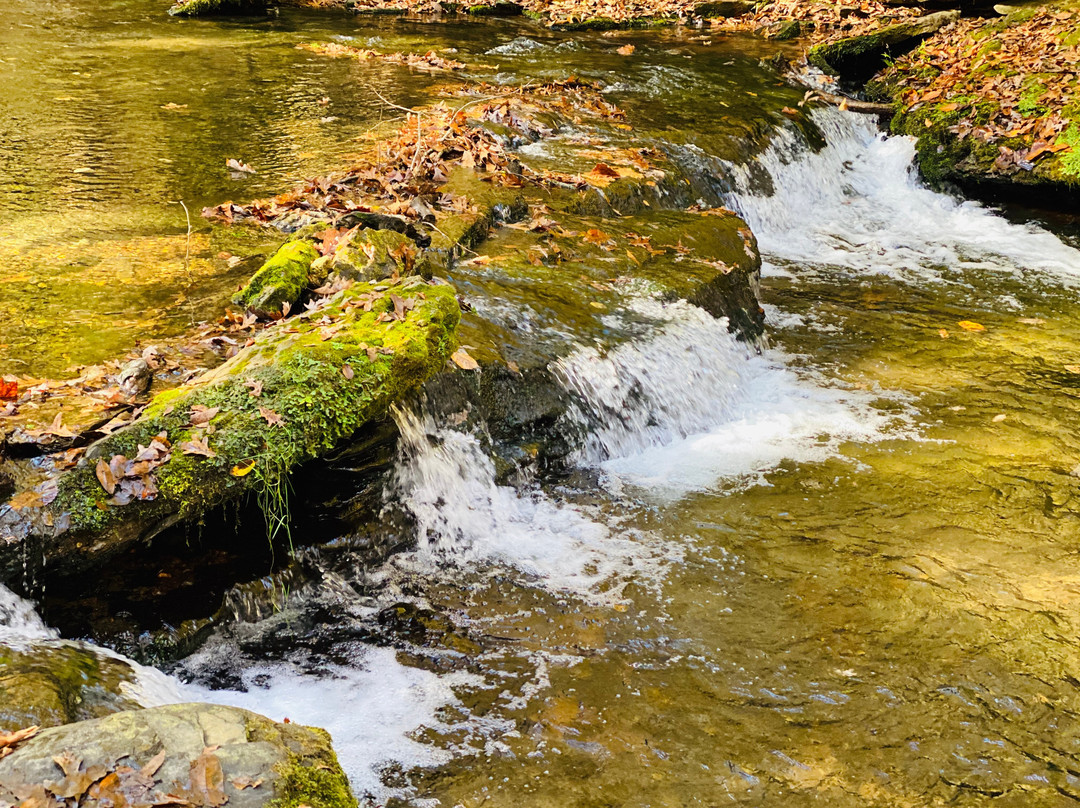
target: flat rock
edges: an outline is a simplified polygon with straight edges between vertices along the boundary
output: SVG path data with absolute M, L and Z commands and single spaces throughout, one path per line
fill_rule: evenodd
M 356 804 L 325 731 L 292 724 L 280 724 L 246 710 L 210 704 L 183 704 L 115 713 L 106 717 L 44 730 L 18 746 L 13 753 L 0 760 L 0 804 L 19 804 L 37 789 L 45 789 L 44 797 L 69 794 L 68 803 L 86 808 L 151 805 L 170 794 L 182 797 L 191 805 L 259 808 L 272 802 L 283 808 L 305 804 L 315 808 L 355 808 Z M 57 757 L 68 764 L 67 789 L 60 784 L 66 779 Z M 125 803 L 117 803 L 118 793 L 125 797 Z M 62 805 L 45 799 L 41 804 Z M 82 798 L 70 794 L 77 789 Z

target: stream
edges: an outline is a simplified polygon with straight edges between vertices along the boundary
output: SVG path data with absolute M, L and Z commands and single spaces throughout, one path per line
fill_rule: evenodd
M 195 221 L 195 260 L 185 268 L 188 208 L 274 193 L 336 164 L 387 112 L 367 87 L 406 105 L 432 100 L 441 77 L 387 64 L 324 59 L 294 45 L 332 39 L 403 52 L 455 48 L 469 79 L 516 82 L 577 75 L 602 81 L 645 141 L 664 145 L 748 221 L 761 246 L 768 344 L 745 345 L 702 309 L 642 293 L 588 334 L 559 329 L 543 316 L 551 301 L 495 298 L 498 263 L 451 277 L 474 303 L 472 317 L 514 320 L 515 339 L 544 352 L 571 405 L 560 428 L 577 437 L 570 473 L 503 475 L 485 424 L 446 416 L 422 399 L 393 412 L 400 435 L 391 469 L 379 479 L 381 510 L 330 543 L 299 550 L 301 574 L 268 575 L 233 593 L 234 617 L 192 654 L 161 669 L 139 667 L 143 702 L 214 701 L 328 729 L 361 804 L 407 806 L 978 806 L 1057 806 L 1080 802 L 1080 572 L 1072 569 L 1080 542 L 1080 232 L 1075 222 L 953 198 L 922 187 L 913 165 L 913 142 L 880 134 L 873 119 L 825 108 L 811 114 L 824 146 L 784 119 L 802 95 L 759 65 L 777 46 L 690 29 L 566 35 L 514 20 L 433 23 L 283 11 L 276 17 L 177 22 L 149 2 L 14 0 L 0 22 L 0 78 L 6 86 L 0 144 L 0 370 L 52 374 L 182 330 L 194 311 L 218 310 L 251 266 L 229 267 L 223 252 L 244 256 L 273 248 L 268 234 Z M 0 643 L 95 638 L 87 631 L 51 628 L 50 614 L 0 588 Z M 230 176 L 225 159 L 244 159 L 258 174 Z M 373 563 L 368 546 L 406 545 Z M 631 61 L 613 51 L 634 43 Z

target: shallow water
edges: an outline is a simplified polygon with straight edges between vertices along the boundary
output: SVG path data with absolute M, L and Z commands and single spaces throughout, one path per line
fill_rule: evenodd
M 437 421 L 420 406 L 397 412 L 401 454 L 385 484 L 385 514 L 367 538 L 411 524 L 415 548 L 370 568 L 346 539 L 307 557 L 308 576 L 269 617 L 229 625 L 174 671 L 185 692 L 147 697 L 212 699 L 330 728 L 358 793 L 368 805 L 719 805 L 790 806 L 1063 805 L 1080 799 L 1080 654 L 1077 650 L 1080 441 L 1080 345 L 1077 298 L 1080 253 L 1067 223 L 1051 231 L 925 190 L 911 171 L 911 142 L 880 137 L 867 120 L 827 110 L 814 116 L 829 145 L 815 154 L 792 128 L 743 171 L 730 138 L 798 97 L 753 68 L 746 42 L 705 44 L 694 31 L 570 38 L 511 22 L 464 28 L 289 14 L 270 22 L 173 23 L 147 11 L 135 42 L 158 25 L 168 47 L 142 48 L 140 60 L 181 47 L 213 52 L 203 38 L 233 43 L 221 59 L 268 59 L 253 75 L 283 75 L 295 59 L 311 68 L 297 93 L 329 93 L 350 66 L 297 55 L 293 43 L 335 34 L 456 45 L 499 75 L 557 76 L 561 66 L 601 77 L 614 68 L 613 46 L 634 40 L 639 60 L 623 72 L 611 96 L 646 121 L 642 135 L 680 145 L 754 227 L 767 261 L 764 284 L 772 344 L 759 353 L 731 338 L 722 325 L 685 303 L 664 304 L 644 294 L 604 324 L 611 334 L 625 331 L 621 318 L 653 325 L 630 342 L 591 333 L 559 355 L 557 372 L 577 403 L 564 429 L 584 431 L 572 474 L 502 481 L 484 432 Z M 206 199 L 274 190 L 314 167 L 273 143 L 272 125 L 256 139 L 226 127 L 226 145 L 186 152 L 190 168 L 165 172 L 156 200 L 183 193 Z M 359 100 L 336 138 L 297 123 L 326 165 L 378 111 Z M 267 171 L 241 187 L 214 166 L 230 147 Z M 126 206 L 131 176 L 119 171 L 88 204 Z M 0 597 L 0 622 L 47 632 L 23 604 Z M 381 67 L 419 99 L 431 79 Z M 42 203 L 14 204 L 14 219 L 65 214 Z M 132 213 L 151 236 L 178 229 Z M 52 181 L 20 199 L 49 197 Z M 672 97 L 696 101 L 673 113 Z

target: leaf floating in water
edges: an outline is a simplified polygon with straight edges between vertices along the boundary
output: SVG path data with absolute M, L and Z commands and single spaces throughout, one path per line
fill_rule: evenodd
M 234 465 L 230 472 L 232 476 L 239 477 L 245 476 L 255 469 L 256 463 L 256 459 L 250 459 Z
M 626 56 L 632 55 L 636 49 L 633 44 L 629 44 L 617 48 L 616 52 L 621 55 Z
M 1007 414 L 998 414 L 993 417 L 992 420 L 993 423 L 1000 423 L 1007 419 Z
M 459 349 L 451 355 L 452 361 L 460 368 L 464 370 L 478 370 L 480 366 L 478 362 L 463 349 Z
M 256 174 L 257 172 L 247 164 L 235 159 L 229 158 L 226 163 L 227 168 L 235 172 L 252 174 Z
M 976 332 L 986 331 L 986 327 L 977 322 L 966 320 L 958 321 L 958 326 L 965 330 Z
M 941 328 L 938 332 L 939 336 L 943 339 L 948 339 L 950 335 L 948 330 Z

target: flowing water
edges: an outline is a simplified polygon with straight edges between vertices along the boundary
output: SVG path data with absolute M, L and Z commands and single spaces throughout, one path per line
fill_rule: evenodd
M 196 135 L 218 115 L 235 114 L 246 126 L 221 122 L 218 143 L 201 137 L 178 149 L 177 168 L 148 170 L 169 147 L 148 135 L 143 161 L 119 160 L 96 187 L 67 177 L 59 152 L 94 125 L 37 114 L 11 126 L 26 143 L 40 136 L 54 173 L 0 197 L 13 222 L 41 246 L 93 233 L 104 210 L 120 240 L 119 209 L 149 232 L 176 238 L 180 220 L 145 213 L 179 195 L 207 201 L 271 190 L 340 153 L 333 141 L 354 136 L 381 114 L 340 87 L 356 68 L 296 55 L 295 41 L 339 36 L 455 46 L 514 80 L 577 71 L 607 79 L 612 96 L 644 122 L 641 131 L 714 180 L 718 193 L 750 222 L 763 249 L 770 345 L 755 351 L 695 307 L 642 295 L 551 359 L 570 406 L 557 428 L 576 438 L 569 474 L 501 475 L 485 424 L 439 415 L 421 400 L 394 413 L 402 437 L 369 538 L 408 526 L 411 548 L 373 566 L 351 536 L 304 556 L 309 573 L 277 610 L 234 622 L 171 671 L 177 681 L 147 690 L 146 703 L 185 698 L 220 701 L 329 728 L 358 795 L 371 805 L 747 806 L 1058 806 L 1080 801 L 1080 575 L 1073 569 L 1080 544 L 1080 335 L 1080 245 L 1069 222 L 1039 226 L 924 189 L 912 169 L 912 142 L 880 135 L 871 121 L 833 110 L 814 113 L 826 147 L 813 150 L 795 127 L 780 127 L 766 150 L 746 163 L 729 144 L 799 97 L 754 66 L 757 45 L 685 32 L 569 37 L 508 22 L 468 27 L 283 14 L 267 22 L 172 23 L 150 8 L 125 29 L 133 3 L 114 3 L 115 35 L 46 17 L 58 42 L 105 51 L 93 71 L 131 71 L 130 84 L 86 80 L 87 93 L 151 96 L 134 118 L 147 130 L 165 98 L 187 103 Z M 0 598 L 1 640 L 54 637 L 26 603 Z M 432 80 L 383 66 L 368 69 L 404 97 L 421 98 Z M 233 154 L 266 169 L 254 179 L 235 182 L 215 166 Z M 637 59 L 611 79 L 614 46 L 635 41 Z M 310 99 L 326 93 L 341 121 L 320 124 Z M 38 77 L 66 96 L 72 80 L 53 65 Z M 42 264 L 35 270 L 48 284 L 65 270 Z M 85 356 L 92 348 L 64 334 L 69 350 Z M 229 87 L 239 102 L 208 101 Z

